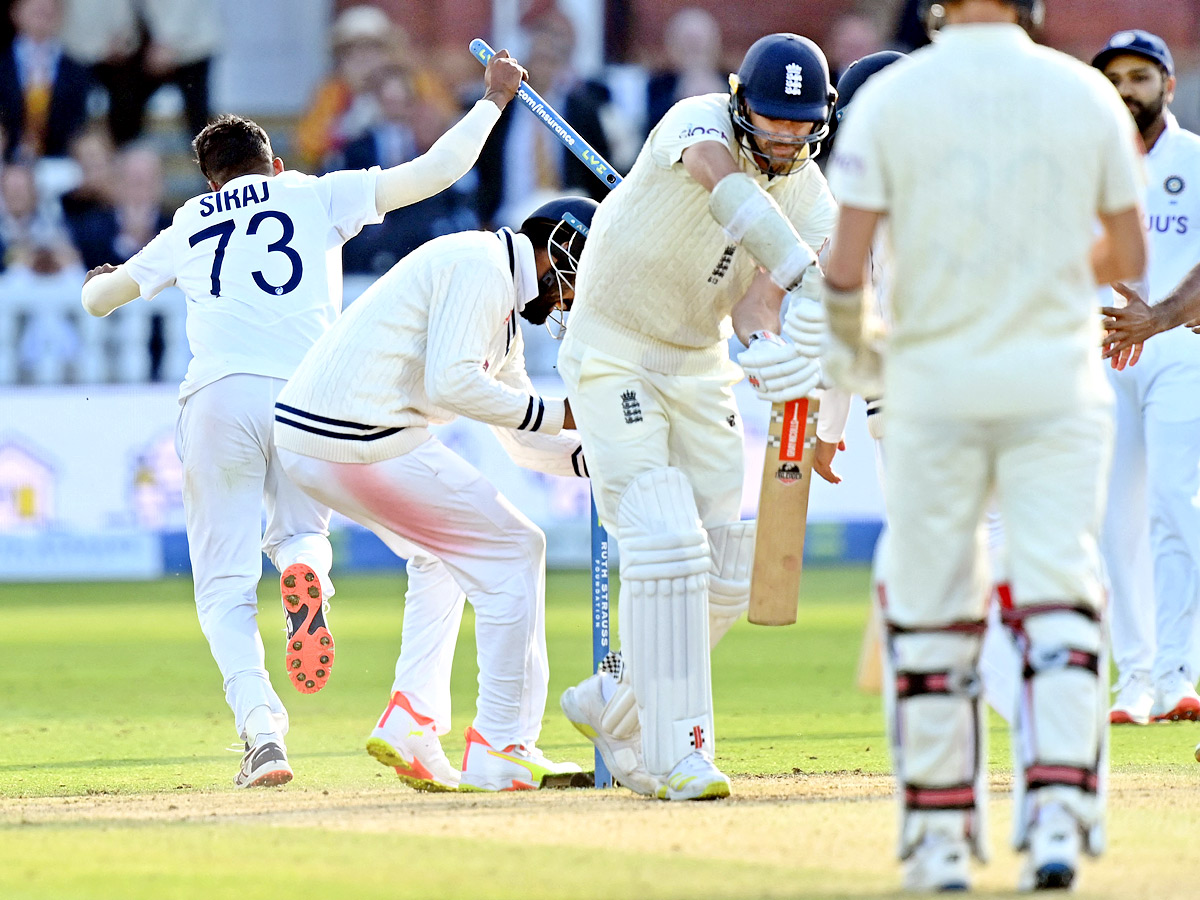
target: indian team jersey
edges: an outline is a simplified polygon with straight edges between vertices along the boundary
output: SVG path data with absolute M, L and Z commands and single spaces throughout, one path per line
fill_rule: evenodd
M 1149 285 L 1148 302 L 1156 303 L 1162 300 L 1200 260 L 1200 137 L 1181 128 L 1173 115 L 1167 112 L 1165 129 L 1147 155 L 1148 184 L 1146 192 L 1146 231 L 1151 250 L 1147 274 Z
M 342 300 L 341 246 L 365 226 L 382 220 L 374 201 L 377 169 L 335 172 L 318 178 L 289 170 L 276 176 L 248 175 L 232 179 L 219 191 L 192 198 L 178 210 L 169 226 L 125 265 L 148 301 L 173 283 L 186 295 L 186 330 L 193 358 L 179 392 L 181 400 L 200 388 L 232 373 L 289 378 L 310 346 L 326 331 L 340 313 Z

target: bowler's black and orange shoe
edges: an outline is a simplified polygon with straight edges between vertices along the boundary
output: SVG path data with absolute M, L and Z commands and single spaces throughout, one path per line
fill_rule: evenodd
M 289 680 L 300 693 L 314 693 L 322 689 L 328 681 L 334 658 L 334 642 L 325 621 L 322 591 L 319 579 L 312 568 L 300 562 L 286 568 L 281 577 L 281 594 L 287 622 L 286 663 Z

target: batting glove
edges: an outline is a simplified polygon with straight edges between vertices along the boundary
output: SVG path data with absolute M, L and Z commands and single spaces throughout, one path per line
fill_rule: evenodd
M 800 296 L 793 294 L 784 321 L 782 331 L 783 336 L 792 343 L 800 354 L 814 359 L 818 357 L 821 351 L 824 333 L 827 327 L 825 313 L 820 301 L 810 296 Z
M 751 335 L 749 348 L 738 356 L 738 360 L 759 397 L 772 403 L 784 402 L 809 395 L 818 387 L 821 380 L 821 367 L 816 359 L 799 353 L 791 343 L 770 332 L 760 331 Z

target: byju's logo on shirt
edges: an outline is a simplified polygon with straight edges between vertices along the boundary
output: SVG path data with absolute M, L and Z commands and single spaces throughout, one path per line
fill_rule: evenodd
M 789 95 L 801 95 L 803 88 L 803 76 L 802 67 L 796 63 L 788 63 L 785 69 L 785 81 L 784 92 Z
M 622 393 L 621 397 L 623 414 L 627 424 L 632 424 L 643 421 L 640 404 L 637 398 L 635 391 L 629 390 Z

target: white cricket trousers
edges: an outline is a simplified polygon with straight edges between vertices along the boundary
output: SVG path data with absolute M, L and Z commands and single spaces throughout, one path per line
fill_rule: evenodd
M 744 375 L 732 363 L 712 373 L 700 375 L 664 375 L 570 339 L 569 332 L 559 356 L 558 366 L 569 393 L 586 456 L 599 518 L 615 534 L 620 500 L 629 484 L 642 473 L 667 466 L 681 469 L 692 489 L 701 521 L 706 528 L 739 521 L 744 474 L 743 426 L 732 388 Z
M 1116 440 L 1108 506 L 1102 533 L 1102 547 L 1112 586 L 1111 641 L 1120 680 L 1141 672 L 1158 681 L 1181 668 L 1193 684 L 1200 675 L 1200 385 L 1200 337 L 1180 327 L 1147 342 L 1140 362 L 1122 372 L 1108 372 L 1116 399 Z
M 373 463 L 335 463 L 280 449 L 281 461 L 288 475 L 315 498 L 374 532 L 396 553 L 412 558 L 408 571 L 415 579 L 407 594 L 400 656 L 393 689 L 408 692 L 418 713 L 434 717 L 443 732 L 448 727 L 450 662 L 461 616 L 463 592 L 475 610 L 479 693 L 474 728 L 494 747 L 537 742 L 549 687 L 544 619 L 545 536 L 476 469 L 433 437 L 407 454 Z M 442 564 L 413 553 L 413 545 Z
M 256 734 L 265 727 L 284 735 L 288 729 L 287 713 L 268 676 L 257 620 L 257 587 L 262 575 L 263 552 L 280 571 L 295 563 L 306 563 L 317 573 L 327 598 L 334 592 L 328 576 L 332 555 L 328 537 L 329 511 L 292 484 L 283 473 L 273 442 L 274 402 L 285 380 L 241 373 L 225 377 L 196 391 L 184 400 L 177 429 L 177 450 L 182 461 L 184 510 L 199 621 L 223 679 L 226 698 L 234 714 L 236 729 L 243 740 L 254 740 L 245 727 L 252 712 Z M 282 648 L 286 625 L 280 606 L 271 618 Z
M 950 419 L 917 420 L 890 415 L 885 438 L 888 472 L 885 490 L 890 529 L 889 544 L 882 562 L 889 620 L 903 626 L 925 626 L 984 619 L 992 585 L 984 561 L 985 545 L 984 512 L 993 493 L 1005 530 L 1007 573 L 1015 606 L 1058 601 L 1081 602 L 1099 611 L 1105 606 L 1098 539 L 1111 451 L 1112 421 L 1108 408 L 1096 408 L 1050 418 L 973 421 Z

